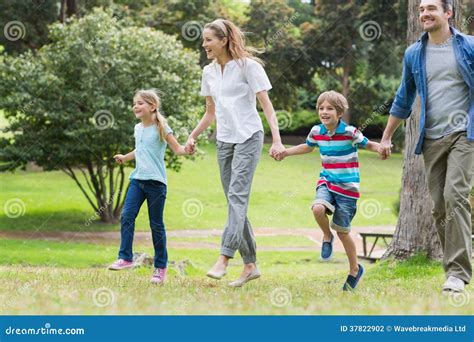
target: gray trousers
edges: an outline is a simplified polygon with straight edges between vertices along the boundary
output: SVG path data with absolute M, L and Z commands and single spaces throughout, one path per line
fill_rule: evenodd
M 222 236 L 221 247 L 221 254 L 233 258 L 236 251 L 238 250 L 245 264 L 256 262 L 256 244 L 251 225 L 247 217 L 247 211 L 253 177 L 260 157 L 263 145 L 263 131 L 258 131 L 252 135 L 249 139 L 242 143 L 228 143 L 217 140 L 217 154 L 221 180 L 228 205 L 228 215 L 226 225 Z
M 466 132 L 458 132 L 436 140 L 424 139 L 423 152 L 429 189 L 434 204 L 433 215 L 443 251 L 443 266 L 447 276 L 454 276 L 462 280 L 468 284 L 472 276 L 472 267 L 471 263 L 472 247 L 471 207 L 469 197 L 471 189 L 474 160 L 474 142 L 467 141 Z

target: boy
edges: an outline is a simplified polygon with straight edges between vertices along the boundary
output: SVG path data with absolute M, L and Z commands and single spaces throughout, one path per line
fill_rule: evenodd
M 313 151 L 315 147 L 319 145 L 322 164 L 322 168 L 316 190 L 316 197 L 312 205 L 313 214 L 324 235 L 321 253 L 321 259 L 327 261 L 331 259 L 333 252 L 333 245 L 334 237 L 331 232 L 330 227 L 336 231 L 343 245 L 349 260 L 350 270 L 346 281 L 343 287 L 344 291 L 355 289 L 364 272 L 363 266 L 358 263 L 355 244 L 350 234 L 351 223 L 356 211 L 356 203 L 359 196 L 359 185 L 360 181 L 357 148 L 362 147 L 374 152 L 379 152 L 379 143 L 371 142 L 366 138 L 354 127 L 344 123 L 341 118 L 348 109 L 348 102 L 343 95 L 334 91 L 328 91 L 321 94 L 317 101 L 317 108 L 321 124 L 314 126 L 309 134 L 305 143 L 287 149 L 275 156 L 275 160 L 282 160 L 288 156 L 309 153 Z M 330 226 L 327 214 L 334 215 Z

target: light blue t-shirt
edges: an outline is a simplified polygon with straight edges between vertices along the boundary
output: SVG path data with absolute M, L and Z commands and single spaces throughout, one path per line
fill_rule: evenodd
M 159 132 L 157 126 L 155 125 L 144 127 L 141 122 L 134 127 L 135 147 L 135 155 L 136 167 L 130 175 L 129 179 L 146 180 L 155 180 L 167 184 L 166 170 L 164 160 L 165 152 L 167 145 L 166 141 L 160 139 Z M 167 135 L 173 132 L 169 126 L 165 124 L 165 134 Z

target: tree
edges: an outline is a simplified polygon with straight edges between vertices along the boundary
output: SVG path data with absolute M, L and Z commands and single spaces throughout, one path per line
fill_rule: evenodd
M 32 161 L 46 170 L 62 170 L 74 180 L 102 222 L 114 222 L 118 220 L 123 203 L 125 178 L 124 167 L 116 164 L 112 158 L 114 154 L 130 151 L 133 147 L 133 127 L 136 122 L 131 110 L 132 98 L 136 89 L 153 87 L 162 90 L 162 110 L 168 117 L 174 130 L 179 133 L 182 128 L 191 127 L 203 111 L 198 93 L 200 82 L 200 71 L 197 54 L 183 49 L 182 44 L 173 37 L 152 29 L 122 26 L 119 20 L 101 10 L 94 10 L 92 14 L 72 21 L 68 25 L 57 23 L 50 28 L 51 43 L 42 47 L 34 57 L 30 51 L 18 57 L 4 56 L 0 60 L 0 108 L 4 108 L 9 124 L 9 130 L 13 137 L 0 140 L 0 159 L 3 170 L 14 170 Z M 180 165 L 175 155 L 167 154 L 168 166 L 177 169 Z
M 419 252 L 425 252 L 431 258 L 438 258 L 442 256 L 441 247 L 431 212 L 432 206 L 432 200 L 429 193 L 422 155 L 413 154 L 419 134 L 420 100 L 417 96 L 411 115 L 406 124 L 405 139 L 404 162 L 400 203 L 400 212 L 394 236 L 383 258 L 392 256 L 398 259 L 403 259 Z M 418 16 L 419 0 L 409 0 L 407 41 L 410 45 L 419 38 L 421 31 Z M 453 24 L 458 25 L 461 17 L 459 1 L 455 0 L 453 3 L 456 15 Z
M 398 70 L 397 53 L 399 42 L 398 35 L 399 28 L 405 24 L 397 19 L 403 12 L 397 3 L 388 1 L 364 0 L 360 1 L 344 0 L 316 0 L 314 4 L 314 21 L 303 24 L 302 28 L 305 51 L 309 58 L 313 67 L 320 77 L 332 78 L 338 81 L 339 85 L 337 89 L 349 100 L 350 108 L 353 108 L 360 104 L 352 101 L 352 92 L 355 88 L 351 83 L 360 73 L 361 69 L 359 65 L 361 61 L 368 61 L 369 78 L 385 73 L 388 77 L 394 71 Z M 344 115 L 345 122 L 352 122 L 352 109 Z
M 272 93 L 272 101 L 277 108 L 284 109 L 295 109 L 297 102 L 297 89 L 304 86 L 311 78 L 309 63 L 304 63 L 303 45 L 299 35 L 299 28 L 294 25 L 300 15 L 283 0 L 252 0 L 249 6 L 248 13 L 249 18 L 244 28 L 248 35 L 251 45 L 262 49 L 264 53 L 260 56 L 266 63 L 265 67 L 273 86 Z M 300 6 L 310 6 L 305 3 Z
M 0 27 L 2 30 L 0 37 L 0 45 L 5 46 L 5 50 L 10 53 L 20 53 L 29 50 L 35 50 L 47 42 L 47 26 L 58 19 L 57 1 L 23 1 L 5 0 L 0 2 Z

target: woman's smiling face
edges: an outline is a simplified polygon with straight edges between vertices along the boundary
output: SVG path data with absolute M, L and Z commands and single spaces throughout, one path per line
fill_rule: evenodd
M 208 59 L 214 59 L 226 52 L 225 51 L 225 47 L 227 42 L 227 38 L 220 40 L 212 29 L 207 28 L 203 30 L 203 41 L 202 45 L 206 52 Z

